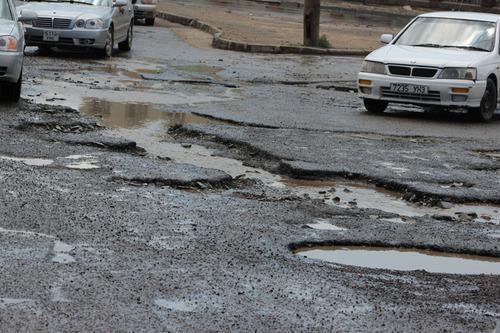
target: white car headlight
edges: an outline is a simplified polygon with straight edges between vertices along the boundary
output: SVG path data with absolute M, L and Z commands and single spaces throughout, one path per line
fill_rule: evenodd
M 441 79 L 447 79 L 468 80 L 476 80 L 477 78 L 477 69 L 475 68 L 447 68 L 443 69 L 439 77 Z
M 370 61 L 364 61 L 362 65 L 362 70 L 360 71 L 367 73 L 384 74 L 386 73 L 385 69 L 385 65 L 383 63 Z
M 85 27 L 85 23 L 86 23 L 84 19 L 80 19 L 76 21 L 75 24 L 75 28 L 83 29 Z
M 88 29 L 100 29 L 104 28 L 104 21 L 103 21 L 100 19 L 89 19 L 85 21 L 85 28 Z
M 18 41 L 15 37 L 11 36 L 0 36 L 0 51 L 14 52 L 17 51 L 18 47 Z

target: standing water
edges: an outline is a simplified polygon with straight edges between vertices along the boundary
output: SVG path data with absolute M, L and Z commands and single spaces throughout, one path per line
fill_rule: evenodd
M 424 270 L 433 273 L 464 274 L 468 275 L 489 274 L 500 275 L 500 258 L 478 256 L 463 254 L 455 254 L 439 252 L 427 250 L 377 247 L 352 246 L 348 247 L 339 246 L 300 248 L 293 252 L 299 255 L 308 258 L 316 259 L 339 264 L 378 269 L 384 269 L 406 271 Z

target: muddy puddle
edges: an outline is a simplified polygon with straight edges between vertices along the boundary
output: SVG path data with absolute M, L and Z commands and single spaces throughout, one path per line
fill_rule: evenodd
M 350 247 L 338 246 L 332 246 L 328 247 L 313 247 L 297 249 L 294 253 L 300 256 L 339 264 L 377 269 L 384 269 L 406 271 L 424 270 L 431 273 L 440 273 L 474 275 L 485 274 L 489 274 L 500 275 L 500 258 L 487 257 L 461 254 L 455 254 L 439 252 L 427 250 L 374 247 L 354 246 Z
M 101 118 L 104 125 L 110 128 L 137 128 L 146 127 L 147 124 L 160 121 L 164 123 L 164 129 L 177 124 L 220 124 L 220 122 L 186 112 L 167 112 L 161 111 L 155 104 L 141 103 L 137 103 L 115 102 L 106 100 L 92 99 L 86 99 L 79 111 Z
M 131 88 L 127 81 L 114 82 L 115 88 L 110 88 L 111 84 L 97 89 L 90 89 L 84 84 L 69 85 L 63 81 L 56 81 L 43 79 L 32 85 L 28 82 L 30 95 L 22 96 L 36 103 L 52 105 L 60 105 L 75 108 L 80 110 L 109 108 L 104 101 L 114 103 L 125 103 L 135 105 L 132 108 L 138 109 L 140 104 L 145 105 L 189 105 L 201 103 L 208 103 L 229 100 L 235 97 L 230 88 L 215 87 L 210 91 L 203 90 L 198 87 L 190 86 L 177 86 L 169 83 L 161 82 L 156 82 L 146 86 L 135 85 Z M 51 87 L 49 92 L 46 87 Z M 105 105 L 99 107 L 100 103 Z
M 436 207 L 432 207 L 411 203 L 401 199 L 400 193 L 386 190 L 382 188 L 364 184 L 330 181 L 294 179 L 283 177 L 281 183 L 295 193 L 301 196 L 321 200 L 328 204 L 339 206 L 346 208 L 354 207 L 381 210 L 390 213 L 396 214 L 407 217 L 430 216 L 446 216 L 454 218 L 464 218 L 481 222 L 500 224 L 500 207 L 494 205 L 450 204 L 451 207 L 446 209 Z M 401 223 L 407 223 L 409 220 L 395 219 L 381 219 L 388 222 Z M 376 215 L 372 216 L 377 219 Z
M 168 135 L 167 131 L 170 126 L 180 123 L 199 123 L 220 123 L 220 121 L 205 118 L 190 114 L 185 114 L 185 116 L 178 118 L 173 117 L 169 119 L 160 121 L 152 122 L 143 127 L 115 129 L 108 131 L 107 135 L 123 137 L 136 141 L 137 145 L 145 149 L 150 156 L 171 160 L 174 162 L 194 165 L 200 167 L 222 170 L 233 177 L 241 177 L 260 180 L 265 184 L 271 186 L 280 181 L 280 177 L 264 170 L 246 166 L 239 160 L 218 156 L 214 151 L 205 147 L 196 144 L 175 142 L 173 138 Z

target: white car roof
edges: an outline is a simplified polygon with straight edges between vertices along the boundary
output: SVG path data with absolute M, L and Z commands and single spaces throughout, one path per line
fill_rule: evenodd
M 482 21 L 495 22 L 500 21 L 500 15 L 485 13 L 470 12 L 452 11 L 446 12 L 435 12 L 419 15 L 419 17 L 426 17 L 447 18 Z

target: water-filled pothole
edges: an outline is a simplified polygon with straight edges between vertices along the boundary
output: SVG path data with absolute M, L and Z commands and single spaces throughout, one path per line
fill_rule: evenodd
M 308 258 L 316 259 L 339 264 L 378 269 L 384 269 L 406 271 L 424 270 L 433 273 L 463 274 L 470 275 L 489 274 L 500 275 L 500 258 L 479 256 L 463 254 L 456 254 L 427 250 L 415 249 L 393 248 L 358 246 L 320 246 L 316 247 L 307 247 L 294 250 L 295 254 Z
M 83 112 L 95 116 L 101 117 L 105 126 L 113 128 L 140 128 L 145 127 L 152 122 L 161 121 L 165 121 L 164 132 L 170 126 L 177 124 L 221 124 L 223 122 L 203 117 L 187 112 L 166 112 L 162 111 L 152 104 L 144 103 L 130 103 L 114 102 L 105 100 L 89 99 L 79 110 Z
M 326 204 L 349 208 L 354 207 L 370 209 L 377 209 L 386 212 L 408 217 L 428 216 L 447 216 L 451 218 L 465 218 L 479 222 L 486 222 L 496 224 L 500 224 L 500 207 L 496 205 L 456 204 L 449 204 L 449 207 L 443 208 L 420 205 L 403 200 L 400 193 L 387 190 L 382 188 L 360 183 L 319 180 L 296 179 L 283 177 L 280 183 L 289 188 L 298 195 L 316 199 L 323 200 Z M 408 221 L 402 221 L 383 219 L 388 222 L 402 223 Z

